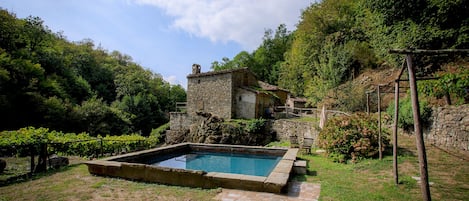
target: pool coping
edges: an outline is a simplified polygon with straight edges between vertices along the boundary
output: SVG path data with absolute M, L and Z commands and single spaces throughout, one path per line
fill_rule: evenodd
M 212 144 L 188 143 L 182 143 L 174 145 L 135 152 L 103 159 L 90 161 L 85 162 L 90 173 L 95 175 L 116 177 L 147 182 L 154 182 L 164 184 L 193 187 L 210 188 L 215 188 L 219 187 L 236 189 L 277 193 L 282 193 L 285 189 L 299 149 L 275 148 L 238 145 Z M 191 170 L 161 167 L 140 163 L 138 162 L 159 154 L 170 154 L 179 151 L 189 151 L 187 150 L 202 151 L 213 151 L 235 153 L 260 154 L 268 154 L 282 156 L 279 162 L 267 177 L 227 173 L 213 172 L 208 172 L 197 170 Z

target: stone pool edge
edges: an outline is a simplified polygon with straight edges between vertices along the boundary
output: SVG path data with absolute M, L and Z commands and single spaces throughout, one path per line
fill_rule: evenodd
M 205 144 L 193 143 L 182 143 L 174 145 L 135 152 L 99 160 L 85 162 L 90 173 L 95 175 L 117 177 L 134 180 L 148 182 L 154 182 L 162 184 L 193 187 L 208 188 L 217 188 L 217 187 L 276 193 L 281 193 L 285 189 L 299 149 L 272 148 L 236 145 Z M 185 151 L 187 150 L 202 150 L 240 153 L 263 154 L 272 154 L 279 155 L 283 153 L 282 158 L 267 177 L 215 172 L 208 172 L 197 170 L 189 170 L 154 166 L 135 162 L 143 158 L 158 154 L 163 154 L 172 153 L 175 151 Z M 120 160 L 127 160 L 131 162 L 118 161 Z

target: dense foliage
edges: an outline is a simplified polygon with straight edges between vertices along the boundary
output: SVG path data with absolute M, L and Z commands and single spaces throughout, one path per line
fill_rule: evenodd
M 132 61 L 131 57 L 115 51 L 109 52 L 101 47 L 95 47 L 92 41 L 87 39 L 77 42 L 70 42 L 60 33 L 53 33 L 39 17 L 29 17 L 25 19 L 19 19 L 13 14 L 5 10 L 0 10 L 0 130 L 12 130 L 28 126 L 46 127 L 67 132 L 88 132 L 91 136 L 112 134 L 139 133 L 147 136 L 152 129 L 167 122 L 167 112 L 175 109 L 175 101 L 185 101 L 185 90 L 179 85 L 173 86 L 163 80 L 162 76 L 145 69 Z
M 445 97 L 446 101 L 450 104 L 463 104 L 469 102 L 469 68 L 457 64 L 451 68 L 452 65 L 448 65 L 449 67 L 443 71 L 435 73 L 435 75 L 440 78 L 436 80 L 429 80 L 423 81 L 418 85 L 419 93 L 429 97 L 433 97 L 440 98 Z
M 409 95 L 405 98 L 400 100 L 399 103 L 399 109 L 398 107 L 399 113 L 398 126 L 403 129 L 407 131 L 412 131 L 414 128 L 414 123 L 412 105 L 411 100 Z M 423 127 L 429 126 L 432 110 L 431 108 L 426 100 L 423 99 L 419 101 L 419 110 L 421 119 L 421 123 Z M 394 102 L 392 102 L 387 109 L 386 112 L 390 117 L 394 118 L 394 112 L 395 106 Z
M 4 156 L 5 155 L 17 154 L 21 156 L 29 156 L 31 147 L 35 148 L 34 152 L 39 153 L 39 144 L 47 144 L 48 153 L 58 153 L 67 155 L 88 156 L 97 156 L 104 153 L 119 153 L 122 151 L 131 151 L 139 149 L 144 149 L 154 147 L 159 143 L 159 135 L 157 134 L 146 137 L 136 134 L 113 136 L 103 136 L 93 137 L 86 133 L 81 133 L 77 134 L 73 133 L 65 133 L 44 128 L 25 127 L 15 131 L 4 131 L 0 133 L 0 144 L 1 150 L 0 155 Z
M 324 0 L 313 4 L 303 10 L 300 20 L 294 32 L 285 31 L 285 26 L 280 26 L 272 38 L 272 31 L 266 32 L 263 42 L 253 53 L 242 52 L 231 60 L 225 57 L 222 62 L 214 62 L 216 69 L 221 67 L 228 68 L 247 66 L 251 68 L 261 80 L 276 84 L 291 91 L 294 95 L 307 97 L 311 105 L 321 104 L 325 97 L 341 101 L 343 96 L 353 97 L 357 95 L 353 90 L 344 90 L 338 87 L 355 77 L 366 69 L 381 67 L 399 67 L 402 61 L 402 56 L 388 53 L 389 49 L 401 48 L 442 49 L 450 48 L 469 49 L 469 4 L 464 0 L 418 0 L 414 1 L 400 0 Z M 438 71 L 445 62 L 459 58 L 450 56 L 433 58 L 425 57 L 415 58 L 416 66 L 435 68 L 427 72 L 418 72 L 420 76 Z M 355 110 L 357 104 L 355 99 L 349 99 L 337 103 L 334 107 Z M 449 93 L 458 93 L 468 89 L 469 85 L 463 83 L 459 87 L 452 85 Z M 271 72 L 267 77 L 264 72 Z
M 326 150 L 331 158 L 332 158 L 337 162 L 345 162 L 350 159 L 353 161 L 363 158 L 367 158 L 376 157 L 379 152 L 379 131 L 377 119 L 365 114 L 358 113 L 351 116 L 340 116 L 329 119 L 323 130 L 320 131 L 318 138 L 318 146 Z M 389 147 L 389 131 L 382 127 L 382 151 Z
M 270 29 L 266 30 L 264 35 L 262 44 L 252 53 L 250 53 L 243 51 L 238 54 L 231 60 L 228 58 L 223 58 L 221 62 L 215 60 L 212 64 L 212 69 L 217 70 L 229 69 L 247 67 L 255 73 L 259 79 L 272 84 L 277 84 L 282 62 L 284 62 L 284 53 L 290 48 L 292 40 L 292 34 L 286 29 L 286 25 L 280 24 L 275 32 Z

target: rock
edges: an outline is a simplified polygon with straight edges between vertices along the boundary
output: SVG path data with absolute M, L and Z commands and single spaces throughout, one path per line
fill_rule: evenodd
M 3 173 L 4 169 L 5 171 L 6 165 L 6 161 L 2 159 L 0 159 L 0 173 Z
M 67 157 L 59 156 L 58 156 L 54 154 L 49 159 L 49 164 L 52 168 L 57 169 L 63 166 L 68 166 L 69 164 L 69 159 Z

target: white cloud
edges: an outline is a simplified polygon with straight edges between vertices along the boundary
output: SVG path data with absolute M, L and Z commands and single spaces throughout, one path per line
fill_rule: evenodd
M 213 42 L 226 42 L 233 41 L 240 44 L 245 48 L 251 51 L 260 45 L 265 29 L 275 29 L 281 24 L 286 24 L 289 30 L 294 29 L 300 18 L 301 11 L 311 4 L 312 0 L 133 0 L 139 4 L 155 6 L 165 11 L 167 15 L 173 17 L 172 28 L 179 29 L 189 33 L 194 36 L 208 38 Z
M 169 75 L 171 76 L 165 77 L 162 78 L 168 82 L 173 85 L 178 84 L 180 84 L 176 76 L 173 75 Z

